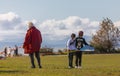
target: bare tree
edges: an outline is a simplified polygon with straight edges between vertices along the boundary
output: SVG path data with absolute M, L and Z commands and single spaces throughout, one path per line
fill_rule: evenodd
M 118 44 L 118 43 L 120 40 L 120 30 L 116 27 L 115 27 L 113 23 L 110 19 L 107 18 L 103 20 L 100 24 L 100 29 L 95 33 L 97 34 L 93 35 L 91 43 L 91 45 L 93 45 L 96 49 L 97 50 L 101 53 L 108 53 L 113 52 L 113 51 Z

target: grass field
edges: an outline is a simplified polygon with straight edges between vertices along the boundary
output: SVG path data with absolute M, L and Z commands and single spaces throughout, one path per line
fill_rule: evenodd
M 68 61 L 67 56 L 43 56 L 41 57 L 42 65 L 42 67 L 44 68 L 40 69 L 37 67 L 34 69 L 32 69 L 30 68 L 29 57 L 16 57 L 8 58 L 4 60 L 0 60 L 0 76 L 120 76 L 120 54 L 98 54 L 93 55 L 83 55 L 83 58 L 82 69 L 78 69 L 72 68 L 74 69 L 68 69 L 68 65 L 67 63 Z M 37 63 L 36 64 L 37 66 Z

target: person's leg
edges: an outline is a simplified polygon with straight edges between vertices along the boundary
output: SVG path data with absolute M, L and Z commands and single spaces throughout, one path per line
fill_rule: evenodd
M 35 52 L 35 56 L 37 60 L 39 68 L 43 68 L 41 66 L 40 55 L 39 51 L 37 52 Z
M 16 57 L 16 50 L 14 50 L 14 54 Z
M 18 50 L 16 50 L 16 54 L 18 57 Z
M 77 51 L 75 55 L 76 57 L 76 61 L 75 59 L 76 68 L 78 65 L 78 55 L 79 55 Z
M 82 64 L 82 51 L 80 51 L 79 54 L 78 59 L 79 57 L 79 65 L 81 68 Z
M 71 53 L 70 52 L 68 56 L 69 62 L 69 67 L 73 68 L 71 67 L 73 67 L 72 62 L 73 64 L 73 54 Z
M 68 55 L 68 60 L 69 66 L 70 68 L 70 52 Z
M 15 51 L 17 50 L 14 50 L 14 56 L 16 56 L 16 52 Z
M 31 68 L 35 68 L 34 59 L 34 53 L 30 53 L 32 54 L 29 54 L 31 63 L 32 64 Z
M 73 53 L 71 53 L 71 67 L 73 67 Z

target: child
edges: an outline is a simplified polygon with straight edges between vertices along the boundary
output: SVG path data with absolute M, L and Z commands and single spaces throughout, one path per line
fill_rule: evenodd
M 77 50 L 79 50 L 83 47 L 83 43 L 85 45 L 88 45 L 83 37 L 83 31 L 79 31 L 78 36 L 75 40 L 76 42 L 75 47 L 76 45 Z M 82 62 L 82 51 L 76 51 L 76 59 L 75 64 L 76 64 L 75 68 L 82 68 L 81 64 Z
M 67 46 L 68 56 L 69 64 L 69 68 L 73 68 L 73 59 L 74 51 L 76 50 L 75 43 L 75 39 L 76 35 L 73 33 L 72 32 L 71 37 L 67 42 Z

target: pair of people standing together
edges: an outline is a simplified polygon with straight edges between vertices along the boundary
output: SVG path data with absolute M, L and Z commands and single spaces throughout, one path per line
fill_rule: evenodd
M 84 35 L 83 31 L 79 31 L 78 33 L 78 37 L 75 37 L 77 36 L 73 33 L 72 32 L 71 37 L 67 42 L 67 46 L 68 54 L 69 64 L 69 68 L 73 68 L 73 57 L 74 53 L 76 57 L 75 64 L 75 68 L 82 68 L 82 64 L 81 66 L 82 60 L 82 51 L 79 50 L 84 46 L 82 45 L 88 45 L 84 38 L 83 37 L 83 33 Z

